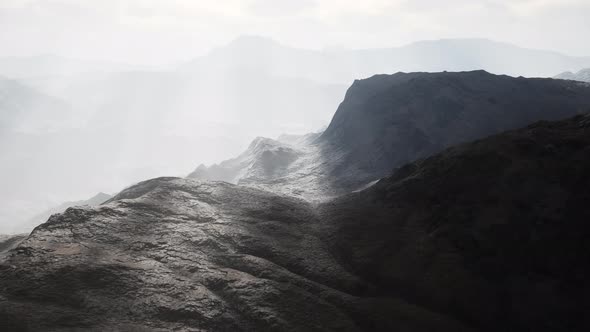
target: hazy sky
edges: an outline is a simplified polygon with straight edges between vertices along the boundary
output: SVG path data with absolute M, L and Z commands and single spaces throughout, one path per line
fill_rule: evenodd
M 271 37 L 287 45 L 309 48 L 337 47 L 356 48 L 399 46 L 416 40 L 448 38 L 480 37 L 513 43 L 525 47 L 549 49 L 573 55 L 590 55 L 590 44 L 586 41 L 590 33 L 590 0 L 315 0 L 0 0 L 0 55 L 56 54 L 80 58 L 109 59 L 128 62 L 161 64 L 190 58 L 203 53 L 212 47 L 219 46 L 242 34 L 251 34 Z

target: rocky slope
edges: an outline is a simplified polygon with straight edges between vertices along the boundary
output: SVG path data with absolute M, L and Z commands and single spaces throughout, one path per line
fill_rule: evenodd
M 99 207 L 71 208 L 40 226 L 0 263 L 0 321 L 4 330 L 70 330 L 78 328 L 101 330 L 307 330 L 496 331 L 585 331 L 590 325 L 586 315 L 590 248 L 585 240 L 590 234 L 588 200 L 590 157 L 590 116 L 579 116 L 560 122 L 543 122 L 521 129 L 453 148 L 433 157 L 409 164 L 371 188 L 317 206 L 299 199 L 230 183 L 173 178 L 152 179 L 127 189 Z
M 590 68 L 586 69 L 583 69 L 575 73 L 567 71 L 556 76 L 554 78 L 568 80 L 572 80 L 584 82 L 590 82 Z
M 587 311 L 589 297 L 590 247 L 586 239 L 590 234 L 590 211 L 588 207 L 590 176 L 590 116 L 586 115 L 559 122 L 541 122 L 525 128 L 449 149 L 438 155 L 405 165 L 390 177 L 380 181 L 369 190 L 343 197 L 321 207 L 320 217 L 326 226 L 324 239 L 332 252 L 350 267 L 349 271 L 373 283 L 379 294 L 395 294 L 410 302 L 454 317 L 478 329 L 494 331 L 587 331 L 590 327 Z
M 310 203 L 246 187 L 217 182 L 204 182 L 173 178 L 160 178 L 141 183 L 122 192 L 106 204 L 95 208 L 85 207 L 71 208 L 40 226 L 24 241 L 0 267 L 0 321 L 5 329 L 14 330 L 22 329 L 35 330 L 78 328 L 93 328 L 97 330 L 173 330 L 249 331 L 256 330 L 359 330 L 372 325 L 392 328 L 401 324 L 417 329 L 428 329 L 440 324 L 454 329 L 462 327 L 452 319 L 416 307 L 394 298 L 365 297 L 355 296 L 359 289 L 366 288 L 365 283 L 338 263 L 325 245 L 317 228 L 320 223 Z M 392 313 L 387 307 L 399 308 Z
M 493 75 L 483 71 L 452 73 L 399 73 L 392 75 L 379 75 L 363 80 L 358 80 L 351 86 L 328 128 L 318 137 L 311 137 L 293 144 L 273 142 L 267 156 L 276 156 L 272 149 L 280 146 L 291 151 L 288 163 L 282 164 L 281 171 L 273 173 L 269 176 L 257 171 L 257 176 L 244 176 L 254 169 L 263 153 L 259 150 L 255 151 L 251 148 L 239 157 L 208 169 L 202 166 L 189 176 L 196 178 L 221 180 L 251 185 L 313 200 L 322 200 L 363 188 L 374 181 L 389 174 L 393 169 L 413 160 L 431 155 L 453 145 L 488 136 L 505 130 L 517 128 L 539 120 L 556 120 L 590 110 L 590 85 L 578 82 L 548 79 L 532 79 Z M 232 169 L 230 178 L 224 175 L 228 168 Z

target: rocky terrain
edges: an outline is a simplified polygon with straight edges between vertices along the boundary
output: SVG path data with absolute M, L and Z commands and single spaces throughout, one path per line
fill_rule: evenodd
M 539 120 L 555 120 L 590 111 L 590 85 L 578 82 L 548 79 L 533 79 L 494 75 L 483 71 L 454 73 L 399 73 L 392 75 L 379 75 L 363 80 L 358 80 L 351 86 L 328 127 L 321 135 L 311 135 L 298 139 L 280 141 L 258 138 L 241 156 L 207 168 L 202 165 L 188 177 L 195 178 L 226 181 L 237 184 L 248 185 L 296 196 L 309 200 L 319 201 L 364 188 L 380 178 L 389 175 L 393 169 L 413 160 L 431 155 L 453 145 L 488 136 L 505 130 L 518 128 Z M 272 167 L 272 172 L 264 171 Z
M 449 149 L 440 154 L 405 165 L 388 178 L 382 180 L 366 191 L 346 196 L 321 206 L 320 217 L 328 227 L 324 239 L 336 256 L 350 267 L 349 271 L 373 283 L 377 294 L 387 294 L 399 296 L 407 301 L 440 313 L 446 313 L 479 330 L 500 331 L 585 331 L 590 327 L 587 311 L 590 296 L 587 278 L 590 272 L 590 247 L 586 239 L 590 235 L 588 203 L 590 179 L 590 115 L 586 115 L 559 122 L 540 122 L 527 127 Z
M 227 183 L 175 178 L 153 179 L 128 188 L 99 207 L 74 207 L 40 225 L 0 263 L 0 319 L 2 330 L 41 330 L 68 331 L 78 329 L 141 331 L 148 330 L 250 330 L 303 331 L 315 330 L 488 331 L 585 331 L 590 325 L 586 314 L 590 249 L 585 239 L 590 235 L 588 201 L 590 154 L 590 117 L 586 115 L 558 122 L 545 122 L 456 147 L 404 166 L 369 189 L 317 205 L 296 198 Z
M 575 73 L 568 71 L 555 76 L 555 78 L 560 79 L 568 80 L 572 80 L 584 82 L 590 82 L 590 68 L 586 69 L 583 69 Z

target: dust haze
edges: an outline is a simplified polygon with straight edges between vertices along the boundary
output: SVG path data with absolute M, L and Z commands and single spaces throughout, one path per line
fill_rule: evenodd
M 84 1 L 38 1 L 10 0 L 1 2 L 0 8 L 0 91 L 0 233 L 24 233 L 43 221 L 37 216 L 65 202 L 89 199 L 99 193 L 113 194 L 141 180 L 163 175 L 186 176 L 201 164 L 210 165 L 238 155 L 258 136 L 275 138 L 283 134 L 304 134 L 325 129 L 353 80 L 400 71 L 458 71 L 483 69 L 493 73 L 532 77 L 552 77 L 566 71 L 574 72 L 590 67 L 590 45 L 581 38 L 590 32 L 588 1 L 502 1 L 470 2 L 455 0 L 443 7 L 435 1 L 308 1 Z

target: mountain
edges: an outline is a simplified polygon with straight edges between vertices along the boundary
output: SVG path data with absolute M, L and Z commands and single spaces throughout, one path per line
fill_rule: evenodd
M 203 165 L 188 176 L 194 178 L 220 180 L 249 185 L 319 201 L 363 188 L 380 178 L 389 175 L 393 169 L 413 160 L 428 156 L 454 145 L 523 126 L 534 121 L 560 119 L 590 110 L 590 85 L 564 80 L 516 78 L 490 74 L 484 71 L 450 73 L 399 73 L 392 75 L 380 75 L 357 81 L 350 87 L 327 129 L 323 133 L 293 145 L 268 139 L 258 139 L 239 157 L 208 168 Z M 265 173 L 257 170 L 264 163 L 275 165 L 279 168 L 276 172 Z M 281 148 L 282 154 L 276 153 Z
M 0 112 L 2 115 L 0 118 L 0 134 L 9 131 L 17 131 L 24 132 L 49 130 L 53 131 L 73 125 L 67 121 L 73 118 L 72 110 L 69 104 L 62 100 L 43 93 L 16 80 L 0 77 Z
M 47 221 L 51 215 L 55 214 L 62 213 L 67 209 L 71 207 L 78 206 L 97 206 L 107 201 L 112 196 L 101 192 L 86 200 L 74 201 L 66 202 L 59 205 L 43 212 L 29 219 L 25 224 L 32 226 L 32 228 Z
M 70 208 L 36 229 L 0 263 L 0 322 L 9 330 L 91 329 L 100 330 L 169 330 L 173 329 L 256 330 L 294 330 L 523 331 L 584 331 L 590 327 L 584 311 L 588 296 L 589 250 L 586 238 L 590 235 L 588 201 L 590 154 L 590 116 L 583 115 L 557 122 L 540 122 L 530 126 L 445 150 L 440 154 L 408 164 L 368 189 L 317 205 L 296 198 L 244 186 L 176 178 L 157 178 L 129 187 L 101 206 Z
M 555 78 L 560 79 L 568 80 L 572 80 L 586 82 L 590 82 L 590 68 L 586 68 L 588 69 L 583 69 L 575 73 L 568 71 L 555 76 Z
M 299 49 L 283 45 L 271 39 L 255 36 L 242 36 L 227 45 L 218 48 L 203 56 L 182 65 L 177 69 L 181 72 L 223 71 L 228 68 L 247 68 L 276 75 L 290 77 L 300 77 L 321 82 L 348 83 L 355 79 L 369 77 L 377 73 L 394 73 L 400 71 L 408 72 L 468 71 L 481 69 L 498 74 L 533 77 L 552 77 L 554 73 L 569 70 L 577 70 L 590 66 L 590 57 L 573 57 L 550 51 L 526 49 L 509 44 L 485 39 L 448 39 L 421 41 L 399 47 L 356 50 L 313 50 Z
M 332 121 L 319 140 L 330 149 L 344 152 L 343 160 L 332 170 L 332 175 L 367 173 L 358 179 L 386 176 L 392 167 L 398 167 L 410 161 L 430 155 L 452 145 L 488 136 L 505 130 L 517 128 L 538 120 L 553 120 L 560 119 L 590 110 L 590 85 L 551 79 L 532 79 L 493 75 L 483 71 L 456 73 L 416 73 L 375 76 L 369 79 L 356 81 L 348 91 L 345 99 L 336 112 Z

